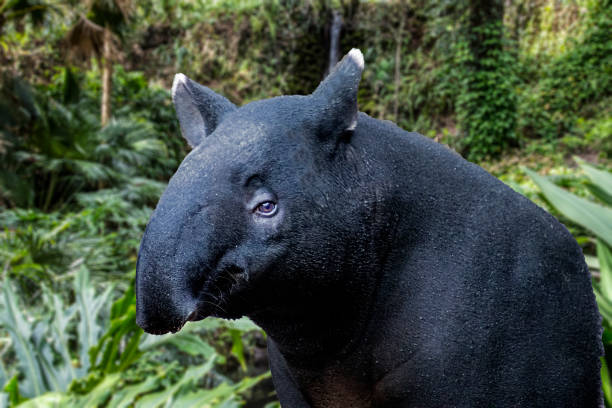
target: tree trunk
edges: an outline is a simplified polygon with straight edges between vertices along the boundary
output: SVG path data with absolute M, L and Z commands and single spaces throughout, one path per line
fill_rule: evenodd
M 102 90 L 101 113 L 101 125 L 104 126 L 108 123 L 111 113 L 111 99 L 112 77 L 112 34 L 107 24 L 104 29 L 102 76 Z

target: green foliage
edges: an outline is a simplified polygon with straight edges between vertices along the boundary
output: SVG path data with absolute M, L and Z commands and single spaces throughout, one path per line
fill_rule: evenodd
M 63 89 L 63 100 L 72 100 L 75 85 L 63 86 L 73 81 L 71 74 L 62 76 L 64 84 L 57 83 L 50 89 L 36 92 L 18 79 L 12 77 L 13 92 L 3 96 L 7 99 L 16 99 L 19 104 L 13 106 L 12 110 L 26 114 L 30 121 L 17 115 L 17 123 L 7 122 L 0 129 L 8 148 L 0 154 L 7 164 L 0 172 L 0 199 L 9 205 L 24 207 L 37 206 L 45 211 L 63 206 L 75 200 L 77 193 L 103 189 L 109 185 L 116 189 L 129 188 L 138 178 L 141 183 L 160 178 L 166 178 L 175 167 L 177 162 L 168 158 L 168 148 L 163 139 L 170 139 L 160 131 L 160 127 L 140 118 L 137 110 L 128 118 L 117 119 L 101 130 L 98 123 L 97 110 L 92 110 L 92 101 L 89 97 L 65 106 L 58 100 Z M 159 108 L 149 116 L 154 120 L 159 118 Z M 143 99 L 149 97 L 149 92 L 135 95 Z M 133 86 L 127 79 L 122 85 Z M 133 103 L 142 103 L 138 97 Z M 141 88 L 147 85 L 140 83 Z M 27 139 L 21 136 L 27 134 Z
M 15 406 L 27 400 L 20 394 L 19 389 L 19 385 L 17 379 L 17 374 L 8 381 L 6 383 L 3 390 L 6 394 L 4 396 L 6 397 L 6 401 L 12 405 Z
M 612 157 L 610 0 L 579 0 L 572 2 L 522 0 L 504 3 L 505 13 L 500 14 L 501 1 L 378 1 L 339 0 L 191 1 L 186 0 L 65 2 L 8 0 L 0 5 L 0 264 L 3 272 L 0 332 L 0 405 L 41 406 L 240 406 L 245 399 L 256 407 L 270 401 L 270 382 L 254 355 L 263 353 L 263 334 L 248 321 L 228 322 L 212 319 L 186 326 L 179 334 L 159 336 L 144 335 L 134 322 L 133 276 L 138 245 L 151 210 L 187 150 L 179 130 L 168 89 L 175 72 L 182 72 L 220 92 L 239 104 L 281 94 L 308 94 L 318 85 L 327 67 L 329 27 L 334 10 L 343 14 L 340 54 L 355 46 L 363 49 L 367 66 L 359 90 L 360 110 L 435 138 L 476 161 L 502 154 L 503 159 L 486 164 L 495 175 L 560 217 L 584 248 L 590 269 L 602 277 L 595 285 L 602 314 L 607 313 L 604 342 L 611 341 L 609 246 L 601 213 L 612 193 L 601 186 L 610 173 L 583 165 L 589 181 L 568 169 L 567 152 Z M 66 33 L 83 14 L 103 25 L 108 22 L 122 40 L 117 42 L 112 94 L 113 118 L 107 127 L 99 126 L 100 66 L 75 59 L 65 51 Z M 526 162 L 538 168 L 554 168 L 553 181 L 573 193 L 542 185 L 553 206 L 538 197 L 536 185 L 517 166 Z M 602 374 L 607 401 L 612 397 L 607 361 L 603 361 Z M 520 152 L 508 153 L 510 147 L 520 147 Z
M 133 17 L 125 31 L 125 60 L 131 69 L 141 70 L 148 82 L 160 82 L 168 87 L 174 72 L 183 72 L 221 92 L 239 104 L 272 95 L 310 92 L 325 74 L 329 23 L 334 9 L 341 11 L 344 21 L 341 39 L 341 53 L 357 46 L 364 51 L 368 66 L 360 90 L 361 109 L 373 116 L 396 121 L 402 127 L 436 137 L 475 160 L 524 144 L 529 137 L 564 138 L 563 147 L 573 151 L 603 151 L 608 141 L 605 124 L 610 115 L 609 87 L 609 0 L 581 0 L 564 4 L 526 0 L 505 4 L 504 25 L 501 17 L 476 25 L 469 25 L 471 2 L 460 2 L 419 0 L 407 2 L 324 1 L 306 2 L 268 0 L 261 2 L 239 1 L 192 2 L 177 0 L 133 5 Z M 140 99 L 152 112 L 161 106 L 163 118 L 147 120 L 151 124 L 174 127 L 173 134 L 178 135 L 172 111 L 161 94 L 155 103 Z M 123 114 L 137 105 L 129 100 L 140 92 L 124 87 L 125 97 L 115 90 L 113 103 Z M 183 154 L 179 138 L 168 137 L 164 139 L 172 159 Z M 548 54 L 533 52 L 544 49 L 538 42 L 555 42 L 555 51 Z M 100 88 L 97 66 L 89 77 L 97 93 Z M 471 8 L 487 10 L 497 1 Z M 138 86 L 140 91 L 154 88 Z M 98 93 L 93 99 L 98 106 Z
M 10 281 L 5 281 L 0 309 L 0 326 L 9 333 L 15 354 L 11 357 L 16 361 L 23 379 L 15 375 L 5 386 L 6 398 L 13 404 L 19 404 L 32 397 L 23 406 L 39 406 L 53 400 L 54 404 L 86 407 L 105 405 L 121 407 L 128 406 L 138 399 L 137 406 L 156 407 L 162 404 L 210 404 L 214 406 L 239 406 L 241 395 L 267 376 L 247 377 L 234 384 L 219 380 L 213 370 L 216 361 L 221 361 L 215 350 L 197 336 L 187 331 L 174 336 L 145 336 L 135 322 L 135 297 L 133 286 L 119 299 L 113 303 L 109 317 L 106 313 L 113 287 L 109 285 L 103 293 L 96 294 L 89 281 L 87 269 L 82 266 L 74 273 L 74 304 L 66 305 L 58 295 L 46 290 L 42 308 L 35 317 L 24 313 Z M 169 344 L 194 357 L 204 358 L 206 362 L 184 369 L 173 363 L 168 369 L 150 363 L 156 355 L 153 350 Z M 238 336 L 238 347 L 242 347 L 240 327 L 249 330 L 255 326 L 241 324 L 230 330 Z M 200 390 L 198 383 L 205 375 L 210 377 L 209 386 Z M 209 324 L 209 328 L 221 326 Z
M 93 369 L 105 375 L 123 370 L 135 362 L 140 355 L 138 348 L 140 338 L 143 332 L 136 324 L 135 320 L 136 312 L 136 301 L 133 284 L 131 284 L 123 297 L 116 301 L 111 308 L 110 323 L 110 327 L 104 335 L 99 341 L 98 345 L 92 347 L 89 351 L 89 355 L 90 361 L 94 362 Z M 119 351 L 119 345 L 123 340 L 125 343 L 123 350 Z
M 53 213 L 45 214 L 31 210 L 6 210 L 0 214 L 0 223 L 6 228 L 0 232 L 0 256 L 6 275 L 14 280 L 24 292 L 34 295 L 31 299 L 35 299 L 40 293 L 42 283 L 57 292 L 63 292 L 71 289 L 66 286 L 65 273 L 76 265 L 83 264 L 92 272 L 95 281 L 118 279 L 124 277 L 126 273 L 131 272 L 135 265 L 135 252 L 140 239 L 141 232 L 145 226 L 151 210 L 147 208 L 139 208 L 131 204 L 119 193 L 105 191 L 100 193 L 82 195 L 78 200 L 89 207 L 76 213 L 68 212 L 64 214 Z M 125 288 L 127 282 L 119 282 L 121 288 Z
M 578 197 L 554 184 L 536 173 L 526 170 L 530 176 L 541 189 L 543 194 L 550 203 L 568 218 L 590 230 L 596 237 L 596 244 L 598 263 L 591 261 L 589 266 L 594 275 L 598 275 L 599 280 L 593 280 L 593 284 L 597 302 L 602 316 L 604 329 L 603 340 L 607 356 L 612 348 L 612 249 L 612 187 L 612 173 L 606 170 L 600 170 L 580 160 L 579 165 L 588 177 L 586 184 L 596 198 L 600 200 L 601 204 Z M 603 390 L 607 405 L 612 405 L 612 383 L 610 383 L 609 366 L 608 358 L 602 356 L 602 374 Z
M 582 139 L 597 125 L 597 121 L 586 127 L 584 121 L 595 117 L 606 122 L 610 117 L 610 100 L 612 85 L 612 38 L 609 34 L 612 30 L 612 3 L 608 0 L 590 2 L 588 13 L 583 23 L 585 31 L 582 37 L 577 40 L 570 40 L 568 51 L 543 62 L 541 67 L 530 56 L 522 63 L 530 68 L 525 68 L 524 75 L 538 78 L 537 84 L 522 87 L 520 100 L 519 129 L 529 135 L 553 140 L 568 133 Z M 532 79 L 525 79 L 530 84 L 534 83 Z
M 123 29 L 124 29 L 131 9 L 131 1 L 127 0 L 92 0 L 88 2 L 89 9 L 86 17 L 100 26 L 104 27 L 106 26 L 111 27 L 113 31 L 118 32 Z
M 70 383 L 89 369 L 89 361 L 87 354 L 88 348 L 101 334 L 100 320 L 113 288 L 109 286 L 104 292 L 96 295 L 88 280 L 88 270 L 82 266 L 75 271 L 74 292 L 78 300 L 73 305 L 66 305 L 59 295 L 44 289 L 44 309 L 36 316 L 24 312 L 11 281 L 5 279 L 0 307 L 0 326 L 9 333 L 19 370 L 24 377 L 19 388 L 21 394 L 26 397 L 36 396 L 48 391 L 65 391 Z M 79 357 L 79 367 L 73 366 L 72 353 L 74 346 Z M 10 395 L 14 390 L 8 390 Z
M 2 32 L 3 24 L 7 21 L 13 21 L 20 22 L 25 19 L 28 18 L 32 24 L 38 26 L 42 25 L 47 13 L 52 12 L 57 12 L 57 8 L 48 2 L 40 0 L 4 0 L 0 5 L 0 35 Z
M 504 37 L 504 27 L 502 23 L 503 7 L 498 6 L 502 12 L 483 16 L 482 5 L 473 5 L 467 13 L 463 37 L 454 44 L 455 54 L 455 62 L 460 70 L 458 76 L 461 88 L 456 103 L 458 120 L 463 134 L 462 150 L 470 160 L 481 160 L 488 156 L 497 156 L 509 147 L 517 145 L 515 129 L 516 123 L 516 97 L 514 92 L 516 59 L 506 48 Z
M 541 188 L 545 196 L 557 209 L 571 220 L 586 227 L 599 237 L 612 246 L 612 209 L 573 195 L 547 181 L 542 177 L 533 172 L 527 171 L 528 173 Z M 597 184 L 593 179 L 591 183 L 599 189 L 606 188 L 605 184 Z M 589 167 L 586 164 L 582 164 L 583 167 Z M 608 203 L 608 206 L 612 206 L 612 204 Z M 612 180 L 612 176 L 608 177 Z

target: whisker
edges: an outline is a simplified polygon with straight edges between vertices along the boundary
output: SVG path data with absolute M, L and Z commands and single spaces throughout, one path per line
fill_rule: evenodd
M 206 303 L 211 305 L 222 311 L 224 313 L 226 313 L 226 310 L 218 304 L 213 302 L 207 301 L 206 300 L 202 302 L 205 303 Z
M 238 280 L 232 275 L 222 275 L 224 276 L 220 276 L 220 280 L 221 279 L 228 281 L 232 283 L 238 283 Z

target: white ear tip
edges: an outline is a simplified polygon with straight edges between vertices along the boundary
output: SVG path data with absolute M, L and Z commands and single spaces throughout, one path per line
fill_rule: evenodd
M 362 52 L 358 49 L 356 48 L 352 48 L 348 54 L 349 57 L 357 64 L 359 68 L 363 70 L 364 66 L 364 58 Z
M 181 73 L 177 73 L 174 78 L 171 92 L 172 98 L 174 101 L 176 91 L 179 85 L 183 85 L 186 84 L 188 79 L 187 76 Z

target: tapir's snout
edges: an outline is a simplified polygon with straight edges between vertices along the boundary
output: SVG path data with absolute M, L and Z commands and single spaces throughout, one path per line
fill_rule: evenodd
M 159 334 L 179 331 L 188 320 L 199 320 L 211 315 L 221 297 L 212 292 L 224 286 L 215 279 L 221 279 L 223 283 L 230 280 L 218 276 L 225 266 L 221 261 L 229 241 L 226 235 L 236 232 L 236 228 L 226 228 L 231 219 L 229 214 L 232 204 L 224 199 L 220 189 L 213 189 L 210 177 L 192 175 L 205 172 L 198 167 L 209 162 L 198 155 L 189 155 L 169 183 L 149 221 L 140 245 L 136 270 L 136 323 L 148 333 Z
M 179 331 L 187 321 L 197 315 L 199 302 L 202 290 L 212 263 L 211 258 L 216 255 L 210 237 L 214 232 L 211 223 L 211 214 L 196 203 L 202 201 L 178 191 L 185 185 L 181 182 L 180 174 L 169 185 L 162 197 L 148 224 L 140 245 L 136 270 L 136 323 L 148 333 L 159 334 Z
M 147 270 L 147 266 L 140 266 L 149 263 L 147 259 L 140 261 L 144 258 L 140 254 L 138 262 L 136 285 L 136 323 L 148 333 L 155 334 L 162 334 L 179 331 L 196 313 L 198 301 L 191 290 L 177 290 L 170 286 L 173 279 L 159 279 L 152 269 Z
M 164 334 L 168 332 L 178 332 L 186 322 L 195 316 L 198 303 L 196 288 L 190 288 L 178 280 L 184 278 L 185 274 L 181 271 L 168 269 L 171 265 L 160 265 L 157 256 L 141 246 L 141 251 L 138 258 L 136 284 L 136 296 L 137 304 L 136 323 L 147 332 L 153 334 Z

